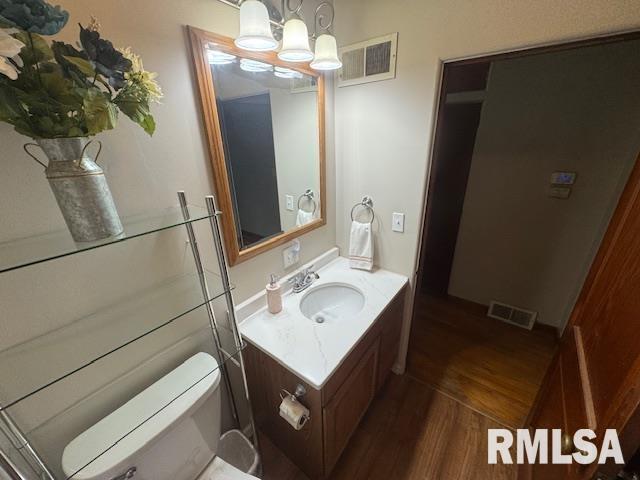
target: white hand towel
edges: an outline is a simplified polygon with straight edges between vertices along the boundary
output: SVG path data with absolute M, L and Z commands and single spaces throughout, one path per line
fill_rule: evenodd
M 349 251 L 350 267 L 353 268 L 367 270 L 372 270 L 373 266 L 374 247 L 373 242 L 372 227 L 371 223 L 364 223 L 353 221 L 351 227 Z
M 302 226 L 307 224 L 314 220 L 314 213 L 316 212 L 308 212 L 304 210 L 300 209 L 299 209 L 297 214 L 296 221 L 296 226 Z

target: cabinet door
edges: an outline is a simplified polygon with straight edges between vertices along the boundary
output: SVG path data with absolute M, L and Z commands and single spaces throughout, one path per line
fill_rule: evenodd
M 375 394 L 376 389 L 379 342 L 376 341 L 353 369 L 351 373 L 332 399 L 323 410 L 325 460 L 324 471 L 326 478 L 335 465 L 339 457 L 369 406 Z

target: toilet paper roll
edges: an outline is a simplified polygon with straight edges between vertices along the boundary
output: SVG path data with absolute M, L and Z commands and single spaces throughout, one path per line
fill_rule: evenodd
M 301 430 L 309 418 L 310 411 L 297 400 L 295 396 L 291 395 L 288 395 L 283 398 L 279 408 L 279 414 L 284 419 L 296 430 Z

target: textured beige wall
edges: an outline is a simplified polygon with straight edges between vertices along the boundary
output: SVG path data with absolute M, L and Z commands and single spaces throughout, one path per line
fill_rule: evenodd
M 635 28 L 640 27 L 640 3 L 632 0 L 569 0 L 565 1 L 491 0 L 472 2 L 465 0 L 406 0 L 391 2 L 387 0 L 337 0 L 336 34 L 341 46 L 395 31 L 399 32 L 397 75 L 395 80 L 336 89 L 337 243 L 343 250 L 348 244 L 349 208 L 366 193 L 373 197 L 380 222 L 377 226 L 377 263 L 381 266 L 413 277 L 416 262 L 436 96 L 441 61 Z M 406 213 L 405 234 L 395 233 L 389 228 L 393 211 Z M 407 327 L 403 339 L 408 340 Z
M 93 13 L 100 19 L 104 36 L 119 46 L 130 46 L 141 55 L 147 68 L 157 72 L 166 96 L 161 105 L 154 107 L 158 128 L 152 139 L 123 116 L 116 130 L 99 135 L 105 146 L 99 163 L 104 166 L 116 202 L 122 217 L 177 204 L 176 191 L 184 188 L 192 204 L 204 205 L 204 196 L 213 190 L 185 27 L 189 25 L 231 36 L 237 33 L 238 11 L 213 0 L 189 0 L 178 2 L 166 0 L 58 0 L 72 15 L 63 39 L 76 42 L 79 21 L 86 24 Z M 66 325 L 89 314 L 138 297 L 141 292 L 185 272 L 195 271 L 183 229 L 138 239 L 0 276 L 0 351 Z M 52 388 L 11 410 L 37 446 L 41 448 L 58 472 L 61 450 L 69 440 L 196 351 L 207 348 L 209 341 L 207 318 L 202 309 L 169 327 Z M 42 171 L 21 149 L 26 140 L 4 124 L 0 126 L 0 242 L 65 228 Z M 4 399 L 21 385 L 43 373 L 58 373 L 74 366 L 78 356 L 87 358 L 100 347 L 101 327 L 112 333 L 108 323 L 95 326 L 97 343 L 74 344 L 73 335 L 60 340 L 60 350 L 69 352 L 68 358 L 59 358 L 55 364 L 28 363 L 1 382 L 0 394 Z M 269 272 L 283 273 L 281 249 L 275 249 L 230 270 L 237 301 L 241 301 L 264 287 Z M 335 245 L 334 204 L 330 200 L 328 225 L 302 237 L 301 261 L 309 260 Z M 332 126 L 333 102 L 329 93 L 327 109 L 328 153 L 328 199 L 335 198 Z M 216 270 L 209 228 L 203 221 L 196 227 L 207 266 Z M 167 320 L 165 309 L 149 310 L 146 321 L 159 323 Z M 139 328 L 133 313 L 121 313 L 130 321 L 128 333 Z M 224 302 L 214 305 L 222 320 Z M 227 335 L 225 345 L 232 344 Z M 180 298 L 172 304 L 180 306 Z
M 449 286 L 450 294 L 486 305 L 494 299 L 539 312 L 538 321 L 562 329 L 568 318 L 626 180 L 640 150 L 640 98 L 637 94 L 640 75 L 639 41 L 635 41 L 494 62 L 477 136 Z M 569 200 L 550 198 L 548 194 L 550 173 L 561 170 L 579 172 Z

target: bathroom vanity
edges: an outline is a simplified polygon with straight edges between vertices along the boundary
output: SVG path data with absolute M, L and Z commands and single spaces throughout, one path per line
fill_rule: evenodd
M 262 309 L 248 316 L 240 325 L 241 332 L 248 344 L 245 350 L 246 370 L 256 423 L 259 429 L 311 479 L 322 479 L 328 477 L 374 397 L 384 383 L 396 359 L 399 344 L 407 278 L 384 270 L 369 272 L 350 269 L 346 258 L 336 257 L 318 271 L 320 278 L 309 289 L 296 294 L 289 292 L 283 298 L 283 312 L 273 315 Z M 307 391 L 298 400 L 310 410 L 310 418 L 301 430 L 296 430 L 278 415 L 283 391 L 294 393 L 299 384 Z

